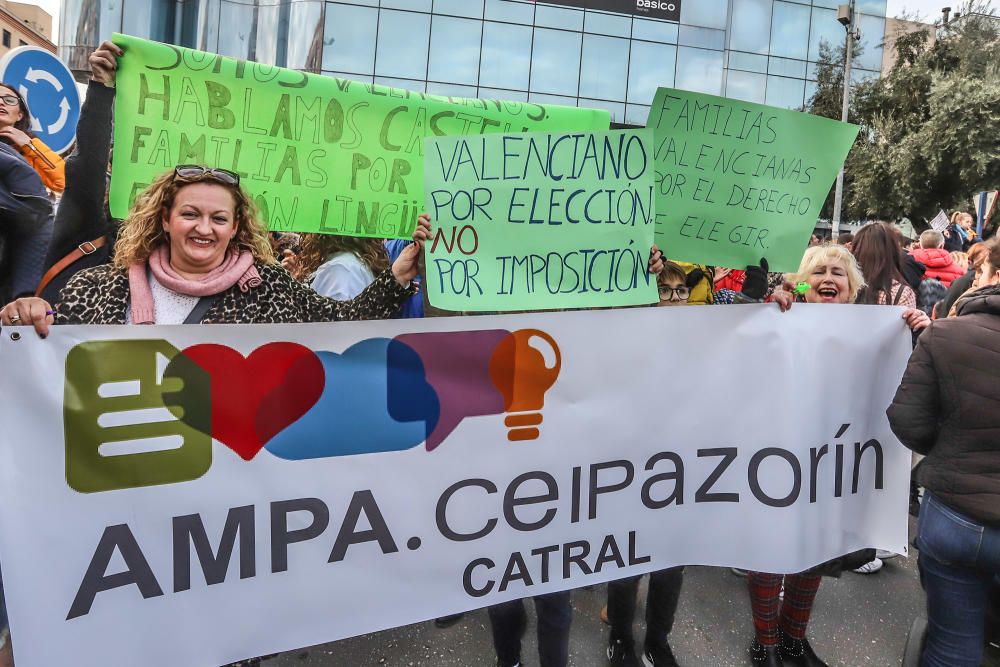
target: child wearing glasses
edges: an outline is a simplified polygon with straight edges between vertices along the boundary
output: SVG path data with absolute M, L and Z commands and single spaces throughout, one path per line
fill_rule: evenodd
M 665 261 L 663 270 L 659 274 L 657 281 L 659 293 L 659 306 L 666 306 L 687 305 L 691 290 L 687 283 L 688 277 L 679 265 L 670 261 Z

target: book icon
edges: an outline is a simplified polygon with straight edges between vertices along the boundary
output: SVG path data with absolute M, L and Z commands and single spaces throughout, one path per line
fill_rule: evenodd
M 88 341 L 74 347 L 67 356 L 63 407 L 67 483 L 82 494 L 189 481 L 199 478 L 207 472 L 212 462 L 211 415 L 211 385 L 209 375 L 193 365 L 178 374 L 166 374 L 167 366 L 181 352 L 163 340 Z

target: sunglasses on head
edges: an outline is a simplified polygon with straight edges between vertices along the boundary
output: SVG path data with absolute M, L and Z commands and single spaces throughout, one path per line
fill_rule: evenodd
M 235 186 L 239 186 L 240 180 L 239 175 L 231 171 L 218 168 L 210 168 L 198 165 L 178 165 L 175 169 L 175 176 L 182 179 L 193 179 L 208 175 L 224 183 Z
M 10 106 L 18 105 L 20 104 L 20 100 L 17 96 L 8 94 L 9 95 L 0 95 L 0 101 L 1 101 Z

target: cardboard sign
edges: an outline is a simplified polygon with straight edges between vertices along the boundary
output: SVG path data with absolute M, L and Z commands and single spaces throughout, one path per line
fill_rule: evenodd
M 657 91 L 647 124 L 654 132 L 656 175 L 657 243 L 669 258 L 732 268 L 756 265 L 766 257 L 773 272 L 796 270 L 825 199 L 860 128 L 813 115 L 692 92 L 663 88 Z
M 649 130 L 596 133 L 535 133 L 428 139 L 425 151 L 426 206 L 437 226 L 426 263 L 428 298 L 435 307 L 459 311 L 512 311 L 649 304 L 658 302 L 656 282 L 647 269 L 654 233 L 653 166 Z
M 409 238 L 421 211 L 423 196 L 423 139 L 428 136 L 540 130 L 607 130 L 609 112 L 517 102 L 447 98 L 247 62 L 118 34 L 113 39 L 126 51 L 119 64 L 115 110 L 115 136 L 111 204 L 113 216 L 124 217 L 133 198 L 159 175 L 179 164 L 200 164 L 240 173 L 241 183 L 254 197 L 261 214 L 271 230 L 329 233 L 355 236 Z
M 931 229 L 941 232 L 945 230 L 949 226 L 950 222 L 948 216 L 945 211 L 941 210 L 929 223 Z

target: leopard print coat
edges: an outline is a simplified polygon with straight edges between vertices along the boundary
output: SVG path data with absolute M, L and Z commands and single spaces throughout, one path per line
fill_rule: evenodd
M 262 284 L 243 293 L 237 284 L 221 294 L 202 319 L 202 324 L 270 324 L 323 322 L 343 320 L 385 319 L 397 312 L 402 302 L 416 292 L 414 284 L 406 288 L 400 286 L 389 269 L 384 270 L 356 299 L 340 301 L 321 296 L 310 288 L 294 280 L 284 268 L 278 265 L 258 264 L 257 269 L 262 279 Z M 111 265 L 104 265 L 77 272 L 60 293 L 60 300 L 54 307 L 56 324 L 125 324 L 130 294 L 127 274 Z

